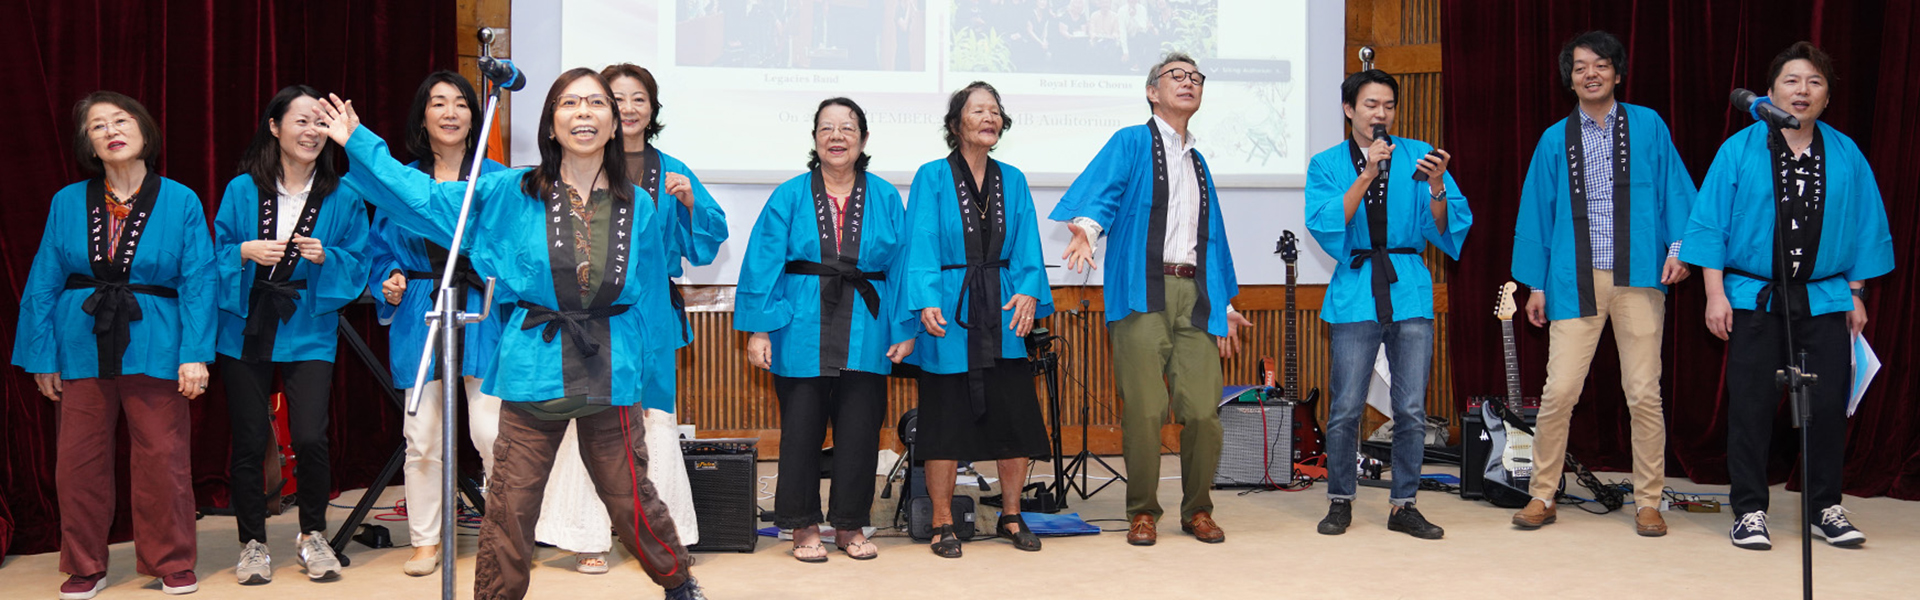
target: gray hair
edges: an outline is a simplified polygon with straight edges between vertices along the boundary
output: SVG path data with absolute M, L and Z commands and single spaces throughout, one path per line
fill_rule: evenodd
M 1180 51 L 1171 51 L 1164 54 L 1162 58 L 1147 72 L 1146 87 L 1153 86 L 1161 71 L 1169 64 L 1177 62 L 1185 62 L 1193 65 L 1198 69 L 1198 63 L 1189 55 Z

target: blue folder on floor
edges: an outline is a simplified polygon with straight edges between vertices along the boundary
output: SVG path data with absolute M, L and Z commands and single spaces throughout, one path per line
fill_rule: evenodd
M 1087 523 L 1077 513 L 1055 514 L 1024 512 L 1020 514 L 1026 524 L 1037 536 L 1066 536 L 1096 534 L 1101 533 L 1099 527 Z

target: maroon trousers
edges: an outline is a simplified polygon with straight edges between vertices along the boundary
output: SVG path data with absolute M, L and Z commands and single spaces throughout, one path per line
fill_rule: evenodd
M 108 536 L 116 508 L 115 469 L 115 432 L 122 411 L 126 414 L 132 447 L 130 455 L 132 521 L 137 573 L 157 578 L 195 568 L 197 548 L 190 470 L 191 418 L 188 399 L 179 394 L 177 382 L 140 375 L 123 375 L 113 379 L 90 378 L 65 381 L 59 408 L 56 483 L 61 523 L 60 571 L 75 575 L 94 575 L 108 569 Z
M 534 550 L 534 534 L 548 478 L 569 422 L 564 420 L 542 420 L 515 406 L 517 402 L 505 402 L 501 411 L 487 498 L 487 509 L 481 526 L 474 592 L 475 600 L 518 599 L 526 596 Z M 577 423 L 580 453 L 598 494 L 609 513 L 615 532 L 652 580 L 668 590 L 687 582 L 691 560 L 679 539 L 672 520 L 647 476 L 649 458 L 638 406 L 613 408 L 572 420 Z

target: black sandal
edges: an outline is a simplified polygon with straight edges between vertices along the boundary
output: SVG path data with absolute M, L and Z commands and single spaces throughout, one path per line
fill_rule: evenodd
M 796 545 L 794 550 L 790 550 L 789 554 L 799 561 L 805 563 L 824 563 L 828 561 L 828 555 L 822 543 L 818 542 L 808 545 Z M 804 557 L 797 553 L 796 550 L 818 550 L 821 554 L 817 556 Z
M 836 538 L 835 545 L 846 555 L 855 560 L 871 560 L 877 558 L 878 552 L 877 545 L 872 542 L 871 539 L 863 539 L 857 542 L 846 544 L 841 544 Z M 853 548 L 864 546 L 871 548 L 871 550 L 863 554 L 856 554 L 853 550 Z
M 945 558 L 960 558 L 962 554 L 962 544 L 953 531 L 953 526 L 951 524 L 932 528 L 931 534 L 939 540 L 931 543 L 930 547 L 935 555 Z
M 1020 514 L 1004 514 L 999 517 L 996 529 L 996 535 L 1011 540 L 1016 548 L 1023 551 L 1034 552 L 1041 550 L 1041 540 L 1036 534 L 1032 533 L 1030 528 L 1024 521 Z M 1021 529 L 1016 532 L 1009 528 L 1009 524 L 1018 524 Z

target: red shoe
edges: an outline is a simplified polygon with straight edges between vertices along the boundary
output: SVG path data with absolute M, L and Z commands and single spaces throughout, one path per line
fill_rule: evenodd
M 193 571 L 188 570 L 175 573 L 161 578 L 163 592 L 170 595 L 180 595 L 189 594 L 197 591 L 197 578 Z
M 73 575 L 61 586 L 59 599 L 64 600 L 88 600 L 94 597 L 105 585 L 104 578 L 105 572 L 89 576 Z

